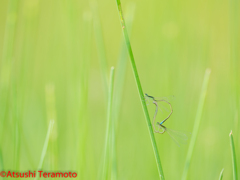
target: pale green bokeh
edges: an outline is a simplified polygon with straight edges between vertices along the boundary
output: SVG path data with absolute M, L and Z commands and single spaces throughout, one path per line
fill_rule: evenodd
M 122 53 L 122 33 L 115 0 L 96 1 L 56 0 L 2 0 L 0 7 L 0 54 L 1 60 L 0 71 L 0 170 L 34 171 L 38 167 L 49 123 L 49 106 L 45 89 L 48 84 L 54 87 L 54 106 L 50 105 L 51 109 L 54 113 L 55 122 L 53 131 L 54 139 L 50 140 L 43 167 L 45 171 L 77 171 L 79 179 L 94 180 L 100 177 L 102 169 L 107 118 L 106 83 L 103 78 L 102 73 L 109 75 L 111 65 L 115 67 L 117 80 L 119 65 L 118 61 Z M 204 76 L 206 68 L 211 68 L 211 73 L 198 134 L 191 161 L 187 180 L 207 180 L 218 179 L 220 172 L 224 168 L 223 179 L 232 179 L 232 164 L 230 144 L 228 134 L 233 130 L 237 162 L 240 162 L 239 147 L 239 74 L 238 70 L 240 66 L 239 46 L 240 18 L 239 3 L 235 0 L 209 1 L 205 0 L 201 1 L 159 1 L 155 0 L 143 1 L 136 1 L 122 0 L 124 14 L 134 3 L 135 11 L 131 31 L 131 43 L 140 79 L 144 93 L 157 97 L 174 95 L 173 105 L 173 115 L 165 124 L 168 128 L 185 131 L 192 132 Z M 119 109 L 112 112 L 118 114 L 115 133 L 117 173 L 117 179 L 159 179 L 157 168 L 149 135 L 130 63 L 128 59 L 122 94 L 118 92 L 122 85 L 115 84 L 114 92 L 123 97 L 113 101 Z M 166 180 L 176 180 L 181 179 L 189 144 L 183 145 L 179 148 L 167 134 L 155 134 L 164 174 Z M 107 73 L 103 72 L 99 54 L 99 48 L 93 23 L 95 16 L 99 17 L 103 41 L 100 51 L 105 51 Z M 148 107 L 151 119 L 154 114 L 155 106 L 151 103 Z M 90 12 L 97 8 L 97 14 Z M 162 121 L 159 114 L 156 121 Z

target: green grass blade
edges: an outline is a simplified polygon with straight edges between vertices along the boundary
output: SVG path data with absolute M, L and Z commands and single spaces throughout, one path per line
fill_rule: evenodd
M 2 59 L 2 67 L 4 68 L 5 63 L 11 62 L 12 60 L 14 48 L 15 36 L 15 32 L 17 21 L 18 3 L 18 1 L 16 0 L 9 0 L 9 5 L 7 14 L 7 18 L 5 30 L 4 41 Z
M 47 121 L 49 124 L 51 120 L 54 121 L 55 125 L 55 127 L 52 132 L 50 136 L 49 142 L 50 154 L 51 159 L 50 160 L 50 166 L 52 171 L 54 171 L 58 169 L 57 166 L 57 159 L 58 155 L 57 146 L 58 148 L 57 139 L 57 122 L 56 113 L 55 96 L 55 85 L 51 83 L 46 85 L 45 86 L 46 107 L 47 117 Z
M 237 160 L 236 155 L 235 148 L 233 139 L 232 130 L 229 135 L 230 139 L 230 143 L 232 154 L 232 158 L 233 172 L 233 180 L 237 180 L 238 179 L 237 168 L 237 162 L 236 158 Z
M 20 156 L 21 134 L 20 128 L 21 124 L 19 113 L 19 109 L 18 105 L 19 101 L 19 95 L 17 92 L 18 87 L 17 86 L 17 77 L 16 73 L 15 68 L 12 67 L 11 74 L 11 85 L 10 87 L 12 92 L 10 94 L 10 110 L 12 114 L 12 119 L 14 123 L 14 160 L 15 170 L 19 170 L 20 158 Z
M 1 151 L 2 148 L 0 146 L 0 170 L 3 170 L 4 168 L 3 163 L 2 150 Z M 4 177 L 2 177 L 3 180 L 6 178 Z
M 116 125 L 115 127 L 116 119 L 114 118 L 112 118 L 111 133 L 111 144 L 112 142 L 111 147 L 111 180 L 116 180 L 117 178 L 117 163 L 116 148 L 116 138 L 115 135 L 116 137 L 115 133 L 116 135 L 115 131 Z
M 116 120 L 119 116 L 121 105 L 123 97 L 123 92 L 125 79 L 127 67 L 127 62 L 128 56 L 124 39 L 123 40 L 121 47 L 121 50 L 117 66 L 116 70 L 115 87 L 114 106 L 115 104 L 114 111 L 114 117 Z M 126 23 L 128 28 L 129 34 L 131 34 L 132 24 L 134 18 L 135 8 L 135 4 L 130 4 L 127 6 L 126 15 Z
M 182 180 L 186 180 L 191 160 L 194 147 L 196 141 L 199 128 L 200 124 L 200 122 L 202 115 L 204 103 L 206 95 L 209 79 L 211 71 L 210 69 L 207 69 L 205 73 L 205 74 L 201 91 L 199 102 L 196 115 L 195 121 L 194 125 L 191 139 L 188 151 L 186 160 L 184 169 L 183 171 Z
M 106 180 L 108 176 L 109 158 L 109 151 L 111 147 L 111 143 L 109 143 L 111 130 L 112 126 L 111 128 L 112 109 L 113 90 L 114 80 L 114 67 L 112 67 L 110 73 L 110 81 L 108 93 L 108 99 L 107 116 L 107 126 L 106 131 L 105 144 L 104 153 L 103 164 L 102 175 L 102 179 Z
M 222 180 L 223 179 L 223 175 L 224 167 L 220 173 L 220 175 L 219 180 Z
M 117 167 L 116 152 L 115 137 L 116 129 L 118 125 L 119 115 L 122 103 L 124 86 L 126 74 L 127 66 L 127 58 L 128 56 L 124 40 L 123 40 L 121 44 L 121 50 L 116 70 L 114 90 L 114 102 L 113 113 L 112 140 L 112 159 L 111 178 L 112 180 L 116 180 L 118 176 L 117 175 Z M 131 32 L 131 28 L 134 16 L 135 10 L 135 4 L 130 3 L 127 7 L 126 19 L 127 19 L 126 23 L 129 27 L 129 31 Z
M 229 27 L 230 47 L 229 45 L 230 53 L 230 60 L 232 69 L 231 71 L 232 77 L 231 75 L 232 81 L 232 86 L 234 94 L 234 105 L 236 108 L 236 118 L 234 118 L 234 127 L 236 131 L 235 138 L 239 140 L 239 131 L 240 133 L 239 121 L 240 101 L 239 102 L 240 96 L 239 91 L 240 93 L 239 76 L 239 70 L 238 68 L 240 64 L 239 63 L 239 56 L 240 58 L 239 49 L 240 46 L 239 41 L 239 30 L 240 24 L 239 9 L 240 11 L 239 5 L 240 5 L 239 1 L 235 0 L 230 0 L 229 3 L 229 14 Z M 239 144 L 237 142 L 236 146 L 237 148 Z
M 55 121 L 50 121 L 48 129 L 46 138 L 44 144 L 42 151 L 41 157 L 40 160 L 38 167 L 37 171 L 38 170 L 41 170 L 42 168 L 45 157 L 47 150 L 48 146 L 51 133 L 53 128 L 54 122 Z M 36 180 L 39 178 L 36 176 L 35 180 Z
M 117 5 L 120 18 L 121 25 L 127 48 L 129 54 L 134 76 L 137 86 L 140 98 L 145 116 L 148 128 L 150 134 L 150 138 L 152 143 L 153 148 L 155 157 L 157 164 L 159 175 L 159 179 L 162 175 L 162 180 L 164 180 L 164 176 L 162 167 L 159 154 L 158 151 L 156 142 L 153 131 L 151 122 L 146 104 L 142 88 L 137 70 L 131 46 L 129 37 L 128 35 L 126 26 L 125 21 L 123 15 L 121 4 L 120 0 L 116 0 Z
M 2 56 L 0 67 L 0 110 L 1 108 L 0 115 L 0 148 L 2 149 L 2 144 L 1 140 L 4 135 L 3 126 L 4 128 L 4 122 L 7 120 L 6 117 L 9 107 L 9 100 L 11 86 L 10 83 L 12 79 L 11 76 L 13 72 L 12 73 L 13 63 L 14 50 L 15 42 L 16 38 L 15 37 L 17 21 L 17 13 L 19 8 L 18 7 L 19 4 L 17 0 L 9 0 L 8 3 L 7 19 L 6 22 L 4 36 Z M 20 150 L 18 120 L 19 120 L 16 115 L 17 114 L 16 107 L 16 81 L 14 81 L 13 86 L 13 90 L 12 94 L 13 96 L 12 107 L 14 114 L 13 112 L 14 130 L 14 160 L 15 170 L 18 170 L 19 164 L 19 154 Z M 2 169 L 4 169 L 3 164 L 4 166 L 3 161 L 2 151 L 1 149 L 0 151 L 0 162 Z
M 97 51 L 100 63 L 102 79 L 104 84 L 104 92 L 109 93 L 107 92 L 108 88 L 108 84 L 107 80 L 108 74 L 107 76 L 108 71 L 107 70 L 108 68 L 107 63 L 106 52 L 104 42 L 103 32 L 102 31 L 101 24 L 98 11 L 97 10 L 97 4 L 93 3 L 95 4 L 92 4 L 93 8 L 92 13 L 93 11 L 93 19 L 95 40 L 97 49 Z
M 83 35 L 83 57 L 84 61 L 81 61 L 80 67 L 81 65 L 80 74 L 80 99 L 79 120 L 79 126 L 78 131 L 79 129 L 78 136 L 79 137 L 78 142 L 79 142 L 78 149 L 79 154 L 78 155 L 78 162 L 79 176 L 78 174 L 79 179 L 87 179 L 85 178 L 90 176 L 87 170 L 88 168 L 86 167 L 87 159 L 85 158 L 87 153 L 87 149 L 88 139 L 85 137 L 88 137 L 89 129 L 89 122 L 85 119 L 88 119 L 88 101 L 89 79 L 89 74 L 90 66 L 89 62 L 91 61 L 91 56 L 92 50 L 91 52 L 92 32 L 92 16 L 91 12 L 87 11 L 85 11 L 83 15 L 84 28 Z

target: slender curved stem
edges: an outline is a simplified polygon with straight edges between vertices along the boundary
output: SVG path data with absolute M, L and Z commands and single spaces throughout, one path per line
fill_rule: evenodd
M 237 167 L 237 162 L 236 158 L 237 160 L 236 155 L 235 148 L 233 139 L 232 130 L 229 135 L 230 139 L 230 143 L 232 154 L 232 158 L 233 172 L 233 180 L 237 180 L 238 178 L 238 177 L 237 170 L 238 172 Z
M 53 129 L 54 122 L 52 119 L 49 123 L 47 134 L 47 135 L 45 139 L 44 145 L 43 147 L 41 156 L 40 161 L 38 167 L 37 171 L 38 170 L 41 170 L 43 165 L 43 163 L 45 159 L 46 154 L 48 147 L 50 137 Z M 38 174 L 34 179 L 34 180 L 38 180 L 39 179 Z
M 121 25 L 127 48 L 129 54 L 132 67 L 134 75 L 138 90 L 144 113 L 148 128 L 152 144 L 158 169 L 159 174 L 159 178 L 165 179 L 164 177 L 163 170 L 161 164 L 160 157 L 158 151 L 156 142 L 153 131 L 151 122 L 147 108 L 142 88 L 137 70 L 137 69 L 134 58 L 130 42 L 128 35 L 126 26 L 125 21 L 123 15 L 121 4 L 120 0 L 116 0 L 118 11 L 120 18 Z
M 220 173 L 219 180 L 222 180 L 223 179 L 223 175 L 224 167 Z
M 212 70 L 208 69 L 205 72 L 205 74 L 202 86 L 199 102 L 196 115 L 195 121 L 192 133 L 192 137 L 190 142 L 188 151 L 186 159 L 185 166 L 183 171 L 182 180 L 186 180 L 187 178 L 188 172 L 190 165 L 191 160 L 193 152 L 193 151 L 197 137 L 199 126 L 200 128 L 200 123 L 202 115 L 204 104 L 205 99 L 207 91 L 208 84 L 211 71 Z
M 110 140 L 111 127 L 112 113 L 112 104 L 113 94 L 114 76 L 114 67 L 111 67 L 110 76 L 110 81 L 108 92 L 108 99 L 107 116 L 107 124 L 105 140 L 104 155 L 104 159 L 102 173 L 102 179 L 107 179 L 108 174 L 109 158 L 109 153 L 111 142 L 109 142 Z

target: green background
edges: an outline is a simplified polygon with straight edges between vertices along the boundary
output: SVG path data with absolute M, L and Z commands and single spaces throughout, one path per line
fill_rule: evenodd
M 117 169 L 117 179 L 159 179 L 152 147 L 147 127 L 132 70 L 124 42 L 115 0 L 96 1 L 58 0 L 1 0 L 0 11 L 0 55 L 1 59 L 0 70 L 0 170 L 33 171 L 38 167 L 50 120 L 55 120 L 42 170 L 48 171 L 76 171 L 79 179 L 100 179 L 104 160 L 104 150 L 107 122 L 107 87 L 109 83 L 110 68 L 114 65 L 116 72 L 113 100 L 113 118 L 116 122 L 115 148 Z M 169 128 L 192 133 L 204 75 L 207 68 L 211 68 L 211 73 L 200 125 L 187 179 L 192 180 L 209 180 L 218 179 L 220 172 L 224 167 L 223 179 L 232 179 L 232 163 L 229 134 L 232 129 L 238 163 L 240 159 L 239 152 L 239 86 L 240 14 L 238 1 L 234 0 L 191 1 L 161 0 L 136 1 L 121 0 L 129 33 L 134 56 L 144 93 L 157 97 L 172 96 L 176 97 L 171 102 L 173 109 L 173 116 L 164 124 Z M 189 143 L 178 147 L 167 134 L 155 134 L 165 178 L 172 180 L 181 179 Z M 151 119 L 154 114 L 155 106 L 151 103 L 148 107 Z M 157 121 L 163 118 L 159 115 Z

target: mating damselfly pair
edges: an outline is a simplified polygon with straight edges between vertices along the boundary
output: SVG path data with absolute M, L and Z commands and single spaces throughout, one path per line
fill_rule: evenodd
M 152 122 L 153 129 L 155 133 L 159 133 L 162 134 L 166 132 L 169 134 L 169 135 L 178 146 L 180 146 L 180 142 L 182 144 L 186 143 L 186 142 L 188 138 L 187 133 L 185 133 L 178 131 L 167 128 L 162 124 L 168 119 L 169 119 L 173 112 L 172 106 L 168 101 L 163 98 L 157 99 L 156 98 L 145 93 L 145 100 L 147 101 L 151 101 L 156 107 L 154 115 Z M 168 107 L 167 109 L 169 112 L 169 113 L 166 118 L 164 118 L 161 122 L 157 122 L 155 125 L 155 122 L 159 107 L 160 103 L 164 103 L 169 106 Z

